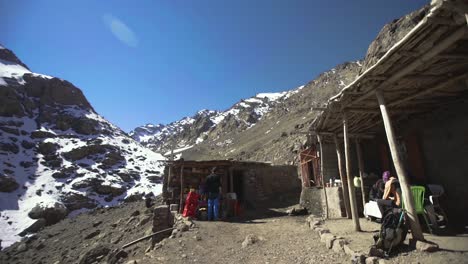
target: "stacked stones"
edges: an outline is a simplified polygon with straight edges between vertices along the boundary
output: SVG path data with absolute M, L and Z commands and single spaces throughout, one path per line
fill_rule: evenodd
M 169 209 L 169 205 L 161 205 L 154 208 L 153 217 L 153 230 L 152 228 L 153 233 L 156 232 L 172 227 L 174 223 L 174 219 Z M 152 245 L 154 248 L 154 245 L 163 239 L 168 236 L 169 232 L 167 233 L 161 233 L 153 236 L 152 239 Z

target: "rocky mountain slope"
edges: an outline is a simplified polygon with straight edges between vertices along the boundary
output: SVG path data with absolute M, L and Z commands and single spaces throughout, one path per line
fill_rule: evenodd
M 206 110 L 199 111 L 196 115 L 172 123 L 166 126 L 149 124 L 135 129 L 129 134 L 136 140 L 158 152 L 169 154 L 172 147 L 175 153 L 183 153 L 183 157 L 187 159 L 223 159 L 230 158 L 242 160 L 248 160 L 263 161 L 281 164 L 293 162 L 300 145 L 306 141 L 306 131 L 315 116 L 313 106 L 319 106 L 329 97 L 336 93 L 355 78 L 360 69 L 360 61 L 343 64 L 321 74 L 314 80 L 293 90 L 277 93 L 262 93 L 250 98 L 242 100 L 227 110 L 222 112 Z
M 300 91 L 303 87 L 300 87 L 295 90 L 279 93 L 263 93 L 236 103 L 232 107 L 225 111 L 201 110 L 191 117 L 186 117 L 181 120 L 165 125 L 159 124 L 157 125 L 149 124 L 137 128 L 130 132 L 130 136 L 146 146 L 162 153 L 168 153 L 174 149 L 174 153 L 179 153 L 205 141 L 215 141 L 227 131 L 238 133 L 249 129 L 261 120 L 265 114 L 269 112 L 279 101 L 286 99 Z
M 124 200 L 149 191 L 160 192 L 163 156 L 143 147 L 124 132 L 96 113 L 81 91 L 67 81 L 45 75 L 33 73 L 9 50 L 0 46 L 0 227 L 0 238 L 3 246 L 7 246 L 27 233 L 36 231 L 45 225 L 53 224 L 69 214 L 73 214 L 100 206 L 114 205 Z
M 130 133 L 133 138 L 156 151 L 167 154 L 171 148 L 175 149 L 175 153 L 181 153 L 183 158 L 200 160 L 207 159 L 229 159 L 261 161 L 277 164 L 294 164 L 297 160 L 299 150 L 308 140 L 306 134 L 311 123 L 318 113 L 312 108 L 322 106 L 330 97 L 335 95 L 348 84 L 370 67 L 387 52 L 389 48 L 409 32 L 427 13 L 428 5 L 419 10 L 415 11 L 384 26 L 376 38 L 370 45 L 364 60 L 344 63 L 321 74 L 308 83 L 294 90 L 280 93 L 266 94 L 260 94 L 254 97 L 240 101 L 229 109 L 223 112 L 204 110 L 192 117 L 188 117 L 168 125 L 148 125 L 137 128 Z

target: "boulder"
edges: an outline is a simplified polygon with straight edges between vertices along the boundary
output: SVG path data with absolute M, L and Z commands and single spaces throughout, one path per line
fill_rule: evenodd
M 143 197 L 143 194 L 139 193 L 135 193 L 137 194 L 133 194 L 128 196 L 123 200 L 126 202 L 132 202 L 141 201 Z
M 21 166 L 24 168 L 28 168 L 34 165 L 33 162 L 25 161 L 21 161 L 20 163 L 20 167 Z
M 63 153 L 63 156 L 67 159 L 72 161 L 76 161 L 92 155 L 105 154 L 106 152 L 106 145 L 86 145 L 88 146 L 84 146 L 77 148 L 73 149 L 69 152 Z
M 72 188 L 76 190 L 76 189 L 87 188 L 91 187 L 92 188 L 95 190 L 96 189 L 103 183 L 103 180 L 96 178 L 89 178 L 79 181 L 76 182 L 72 184 Z
M 33 131 L 31 134 L 31 138 L 35 139 L 50 138 L 55 138 L 56 136 L 55 134 L 45 131 Z
M 345 240 L 341 238 L 337 238 L 333 243 L 333 248 L 332 246 L 333 251 L 339 253 L 344 252 L 344 245 L 348 244 L 347 243 L 346 240 Z
M 25 229 L 20 233 L 19 234 L 20 236 L 24 236 L 28 234 L 29 233 L 35 233 L 42 229 L 46 224 L 46 220 L 43 218 L 39 218 L 31 225 L 29 227 Z
M 93 188 L 96 193 L 104 195 L 112 195 L 113 197 L 118 196 L 122 194 L 126 191 L 126 188 L 123 186 L 105 185 L 99 184 L 101 185 L 94 186 L 94 188 Z
M 162 183 L 163 179 L 161 176 L 151 175 L 153 176 L 147 176 L 148 181 L 152 182 L 153 183 Z
M 360 253 L 356 253 L 351 256 L 351 263 L 354 264 L 364 264 L 366 263 L 366 259 L 365 255 L 364 255 Z
M 97 245 L 86 252 L 80 257 L 79 264 L 88 264 L 97 263 L 104 259 L 103 258 L 107 256 L 111 250 L 111 248 L 107 245 Z
M 110 253 L 108 258 L 108 262 L 106 263 L 112 264 L 121 263 L 120 259 L 125 258 L 128 256 L 128 253 L 122 249 L 113 249 Z
M 42 154 L 45 156 L 52 155 L 56 153 L 58 146 L 59 145 L 49 142 L 41 142 L 40 144 L 39 142 L 37 149 L 38 153 Z
M 380 258 L 376 257 L 368 257 L 365 259 L 365 263 L 368 264 L 379 264 L 379 262 Z
M 99 133 L 97 132 L 99 131 L 95 128 L 99 125 L 98 121 L 91 119 L 83 117 L 82 118 L 76 119 L 73 120 L 71 126 L 73 130 L 80 134 L 87 135 L 91 135 Z
M 416 249 L 423 252 L 434 252 L 439 250 L 439 246 L 436 244 L 431 242 L 425 241 L 417 241 L 416 244 Z
M 330 230 L 325 228 L 317 228 L 315 229 L 319 234 L 321 237 L 323 234 L 330 233 Z
M 29 141 L 23 140 L 22 139 L 21 145 L 23 148 L 28 149 L 32 149 L 35 145 L 35 143 Z
M 46 223 L 46 225 L 51 225 L 56 223 L 63 219 L 67 216 L 68 212 L 68 211 L 64 204 L 59 203 L 55 202 L 53 206 L 44 206 L 40 204 L 36 205 L 28 214 L 29 217 L 33 219 L 37 219 L 41 218 L 45 219 Z
M 333 247 L 333 242 L 335 241 L 336 237 L 330 233 L 325 233 L 320 236 L 321 238 L 321 242 L 324 243 L 325 243 L 327 248 L 330 249 Z
M 91 199 L 83 195 L 76 193 L 66 193 L 68 194 L 64 194 L 61 198 L 62 203 L 63 202 L 67 209 L 71 211 L 76 210 L 83 208 L 92 209 L 96 207 L 97 205 L 94 200 Z
M 85 235 L 84 239 L 87 240 L 85 239 L 90 239 L 94 237 L 95 237 L 101 233 L 102 232 L 98 229 L 94 231 L 89 233 L 86 235 Z
M 19 186 L 19 185 L 15 180 L 15 179 L 9 176 L 4 175 L 0 175 L 0 192 L 11 192 L 16 190 Z
M 258 237 L 252 234 L 248 234 L 242 243 L 242 248 L 245 248 L 251 245 L 256 243 L 258 241 Z
M 19 136 L 20 132 L 19 129 L 15 128 L 6 127 L 0 126 L 0 130 L 1 130 L 5 132 Z
M 19 152 L 19 148 L 16 144 L 12 143 L 8 143 L 0 142 L 0 151 L 9 152 L 16 154 L 20 153 Z
M 370 247 L 368 255 L 371 257 L 377 257 L 381 258 L 385 257 L 385 254 L 383 250 L 375 247 L 376 246 L 371 246 L 373 247 Z

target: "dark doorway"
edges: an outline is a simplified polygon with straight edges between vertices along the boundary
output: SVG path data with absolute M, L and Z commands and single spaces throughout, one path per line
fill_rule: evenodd
M 243 178 L 243 174 L 241 170 L 233 170 L 233 190 L 236 194 L 237 196 L 237 200 L 241 203 L 243 203 L 244 199 L 244 191 Z

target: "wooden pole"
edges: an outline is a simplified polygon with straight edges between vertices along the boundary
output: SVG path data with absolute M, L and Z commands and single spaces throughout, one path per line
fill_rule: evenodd
M 233 172 L 233 168 L 231 167 L 229 167 L 229 174 L 230 188 L 230 192 L 233 193 L 234 191 L 234 185 Z
M 183 175 L 184 165 L 181 166 L 180 179 L 180 189 L 181 187 L 180 194 L 180 198 L 179 213 L 183 214 L 183 197 L 184 199 L 183 194 L 184 196 L 183 189 L 184 185 L 183 184 Z
M 324 151 L 320 135 L 317 135 L 317 137 L 320 147 L 320 170 L 321 178 L 323 186 L 323 191 L 325 203 L 325 219 L 327 219 L 329 218 L 329 214 L 328 201 L 326 190 L 326 185 L 324 179 L 324 157 L 323 155 Z
M 359 175 L 361 180 L 361 192 L 363 207 L 363 209 L 366 203 L 366 195 L 364 185 L 363 175 L 365 170 L 364 163 L 362 155 L 362 151 L 360 142 L 358 138 L 356 138 L 355 141 L 356 149 L 358 160 Z
M 344 142 L 345 158 L 346 170 L 348 185 L 351 209 L 352 218 L 354 223 L 355 231 L 361 231 L 361 229 L 359 221 L 359 217 L 357 209 L 357 205 L 355 193 L 355 189 L 353 183 L 351 168 L 350 146 L 348 134 L 348 125 L 347 114 L 343 112 L 343 128 Z
M 169 165 L 168 174 L 168 179 L 167 183 L 169 187 L 170 185 L 170 184 L 172 176 L 172 165 Z
M 414 199 L 409 185 L 408 178 L 404 169 L 402 161 L 402 158 L 398 152 L 396 138 L 393 129 L 392 122 L 388 113 L 383 94 L 378 90 L 375 91 L 376 95 L 380 108 L 383 120 L 388 142 L 392 158 L 400 184 L 402 192 L 403 200 L 406 207 L 408 218 L 409 220 L 413 238 L 417 240 L 424 240 L 424 238 L 417 215 L 415 210 Z
M 347 181 L 346 176 L 344 172 L 343 165 L 343 160 L 342 156 L 341 147 L 338 141 L 336 134 L 334 136 L 334 140 L 335 144 L 338 163 L 338 165 L 340 177 L 342 184 L 342 190 L 343 196 L 346 212 L 348 218 L 351 219 L 351 212 L 349 198 L 349 194 Z

